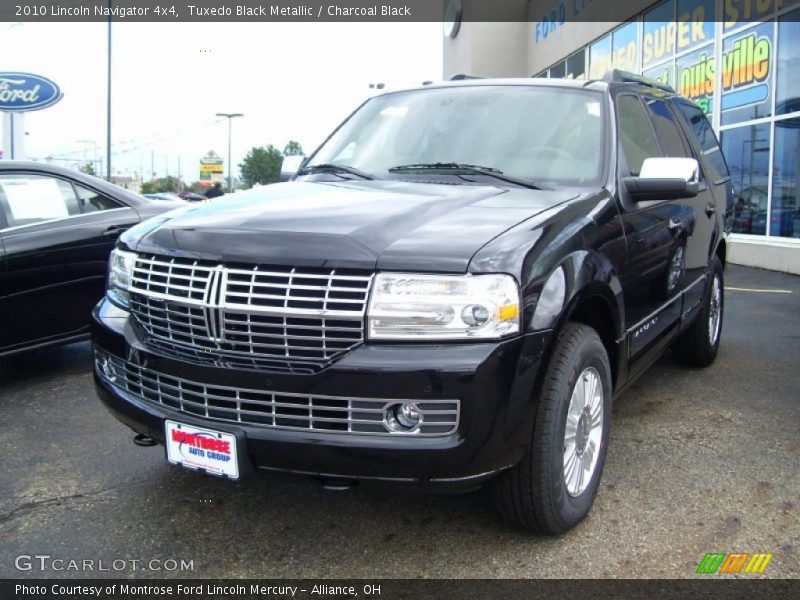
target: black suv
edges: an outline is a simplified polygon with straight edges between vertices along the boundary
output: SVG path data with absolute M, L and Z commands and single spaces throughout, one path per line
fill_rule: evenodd
M 686 365 L 707 366 L 718 351 L 723 313 L 723 271 L 733 203 L 727 168 L 711 126 L 700 109 L 671 90 L 616 72 L 608 81 L 524 80 L 467 80 L 384 94 L 367 100 L 302 164 L 293 181 L 255 189 L 148 221 L 126 232 L 112 255 L 107 296 L 95 309 L 93 330 L 98 394 L 116 417 L 136 431 L 139 444 L 164 443 L 168 462 L 234 479 L 254 469 L 311 476 L 333 487 L 348 487 L 359 481 L 379 481 L 433 489 L 472 489 L 490 482 L 500 511 L 516 526 L 550 534 L 566 532 L 587 514 L 597 492 L 609 437 L 613 398 L 669 348 Z

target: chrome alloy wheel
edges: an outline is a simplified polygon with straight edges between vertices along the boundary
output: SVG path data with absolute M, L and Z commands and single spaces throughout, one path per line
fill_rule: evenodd
M 580 375 L 575 384 L 570 401 L 565 428 L 563 464 L 566 488 L 570 496 L 577 497 L 586 490 L 597 466 L 603 429 L 603 385 L 598 371 L 593 367 L 587 367 Z
M 713 279 L 710 296 L 710 301 L 708 325 L 709 344 L 713 347 L 716 343 L 720 333 L 721 324 L 722 298 L 722 288 L 720 278 L 715 275 Z

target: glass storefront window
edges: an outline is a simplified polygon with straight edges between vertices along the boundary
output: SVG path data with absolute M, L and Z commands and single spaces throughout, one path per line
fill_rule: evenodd
M 770 124 L 761 124 L 722 131 L 722 147 L 731 175 L 735 198 L 733 231 L 739 233 L 765 235 L 767 228 L 770 134 Z
M 795 118 L 775 122 L 775 151 L 773 175 L 773 192 L 770 223 L 770 235 L 776 236 L 800 238 L 800 190 L 798 190 L 798 173 L 800 173 L 800 118 Z
M 564 78 L 565 75 L 566 65 L 565 61 L 551 67 L 549 75 L 550 78 Z
M 573 79 L 585 79 L 586 75 L 586 52 L 584 48 L 567 59 L 567 77 Z
M 707 165 L 709 179 L 720 180 L 730 173 L 736 196 L 734 231 L 738 233 L 800 238 L 800 192 L 797 187 L 800 162 L 800 109 L 800 0 L 664 0 L 595 42 L 581 49 L 545 72 L 555 77 L 602 79 L 612 68 L 630 71 L 669 86 L 698 105 L 707 119 L 687 102 L 680 110 L 693 111 L 693 127 L 704 127 L 710 145 L 702 149 L 710 161 Z M 710 123 L 716 111 L 723 130 L 719 137 L 726 159 L 720 152 Z M 765 123 L 750 126 L 745 123 L 759 119 L 770 119 Z M 718 23 L 723 21 L 721 38 L 716 38 Z M 781 114 L 796 117 L 776 121 Z M 721 54 L 721 63 L 716 63 L 717 53 Z M 770 181 L 773 195 L 769 201 Z
M 637 71 L 638 67 L 638 56 L 639 52 L 638 35 L 639 26 L 637 20 L 622 26 L 613 32 L 612 37 L 612 68 L 633 72 Z
M 611 69 L 612 41 L 611 36 L 609 35 L 596 42 L 589 47 L 589 75 L 590 79 L 602 79 L 606 72 Z
M 642 67 L 646 68 L 672 57 L 675 53 L 676 35 L 675 12 L 675 0 L 668 0 L 643 14 Z
M 694 52 L 685 55 L 676 60 L 677 82 L 677 90 L 679 94 L 697 103 L 707 115 L 713 111 L 713 97 L 715 81 L 714 54 L 714 45 L 710 44 Z
M 774 0 L 726 0 L 723 4 L 722 20 L 723 22 L 723 32 L 727 33 L 746 25 L 761 20 L 763 20 L 773 15 L 775 5 Z
M 642 75 L 646 78 L 656 81 L 661 84 L 673 87 L 675 86 L 674 79 L 674 65 L 672 61 L 669 62 L 656 67 L 643 71 Z
M 678 0 L 677 10 L 676 33 L 677 37 L 675 50 L 679 53 L 713 40 L 715 32 L 714 28 L 716 0 Z
M 800 21 L 800 9 L 787 14 L 781 20 L 779 27 L 779 37 L 776 81 L 776 113 L 780 115 L 791 112 L 800 111 L 800 71 Z
M 768 22 L 745 30 L 724 39 L 722 51 L 722 80 L 721 123 L 725 125 L 772 115 L 771 104 L 772 94 L 771 75 L 774 51 L 773 42 L 774 22 Z

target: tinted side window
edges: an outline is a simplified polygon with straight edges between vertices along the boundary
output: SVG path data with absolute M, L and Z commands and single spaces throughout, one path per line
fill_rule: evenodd
M 693 157 L 685 137 L 678 124 L 675 116 L 665 101 L 652 99 L 646 99 L 645 103 L 648 108 L 657 136 L 661 144 L 663 156 L 670 157 Z
M 75 188 L 77 192 L 80 205 L 80 209 L 83 214 L 88 213 L 121 208 L 121 205 L 114 201 L 89 189 L 82 187 L 76 184 Z
M 635 176 L 639 174 L 642 165 L 645 159 L 660 156 L 659 147 L 655 139 L 651 125 L 640 99 L 636 96 L 625 95 L 619 97 L 617 101 L 618 124 L 621 149 L 626 158 L 630 174 Z
M 71 184 L 65 181 L 51 177 L 25 174 L 0 174 L 0 209 L 5 215 L 8 227 L 13 227 L 32 224 L 39 222 L 64 218 L 80 214 L 80 208 Z
M 708 173 L 709 178 L 713 183 L 728 176 L 729 172 L 718 142 L 713 130 L 707 118 L 700 109 L 685 102 L 677 102 L 676 105 L 687 120 L 691 131 L 700 147 Z

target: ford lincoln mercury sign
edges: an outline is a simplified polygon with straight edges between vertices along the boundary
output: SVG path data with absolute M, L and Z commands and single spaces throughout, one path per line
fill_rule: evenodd
M 49 79 L 40 76 L 27 73 L 11 72 L 0 72 L 0 111 L 11 112 L 25 112 L 43 109 L 56 104 L 62 97 L 62 93 L 58 85 Z

